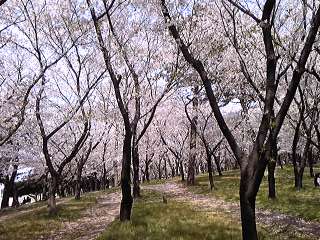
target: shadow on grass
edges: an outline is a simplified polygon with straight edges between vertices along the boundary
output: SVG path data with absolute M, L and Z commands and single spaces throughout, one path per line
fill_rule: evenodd
M 177 202 L 169 199 L 167 204 L 162 203 L 162 195 L 152 191 L 143 191 L 143 198 L 137 201 L 134 205 L 132 218 L 131 222 L 121 223 L 117 220 L 110 225 L 102 236 L 97 239 L 102 240 L 117 240 L 121 239 L 130 240 L 142 240 L 146 239 L 150 240 L 177 239 L 175 240 L 214 239 L 241 239 L 241 227 L 237 222 L 217 212 L 208 212 L 198 211 L 186 203 Z M 267 239 L 262 234 L 259 239 Z

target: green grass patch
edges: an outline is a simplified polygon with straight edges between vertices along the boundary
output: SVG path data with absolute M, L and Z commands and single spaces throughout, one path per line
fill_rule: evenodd
M 313 186 L 313 179 L 309 175 L 308 168 L 305 172 L 303 182 L 303 188 L 301 191 L 297 191 L 294 187 L 294 178 L 292 166 L 287 166 L 283 169 L 279 168 L 276 169 L 276 191 L 277 199 L 273 200 L 268 199 L 268 185 L 267 176 L 264 177 L 256 200 L 257 206 L 259 208 L 272 210 L 310 220 L 320 221 L 320 189 Z M 239 187 L 240 175 L 239 171 L 228 171 L 230 172 L 225 172 L 223 176 L 215 176 L 214 179 L 216 189 L 211 192 L 209 188 L 208 175 L 201 175 L 197 177 L 197 185 L 189 188 L 196 193 L 210 194 L 228 201 L 233 201 L 231 202 L 239 201 Z M 314 172 L 319 172 L 320 168 L 316 168 Z
M 162 195 L 153 191 L 143 191 L 143 197 L 135 202 L 133 207 L 132 218 L 130 222 L 122 223 L 118 220 L 114 221 L 97 240 L 117 240 L 121 239 L 130 240 L 161 240 L 165 239 L 176 240 L 184 240 L 205 239 L 209 240 L 216 239 L 241 239 L 241 227 L 238 222 L 221 213 L 213 211 L 205 211 L 197 209 L 186 203 L 177 202 L 169 198 L 167 204 L 162 203 Z M 265 232 L 261 231 L 260 239 L 270 239 L 265 236 Z
M 102 193 L 90 193 L 82 196 L 80 200 L 74 200 L 72 197 L 65 202 L 57 205 L 58 211 L 57 215 L 53 216 L 49 216 L 48 212 L 46 207 L 38 209 L 34 209 L 33 211 L 25 213 L 18 215 L 0 223 L 0 239 L 11 240 L 29 240 L 43 238 L 45 239 L 47 237 L 53 232 L 57 230 L 62 226 L 62 222 L 75 220 L 81 217 L 81 214 L 88 208 L 93 205 L 97 202 L 97 197 Z
M 153 180 L 143 182 L 141 185 L 143 186 L 152 185 L 163 184 L 173 179 L 167 180 L 169 179 L 151 179 Z

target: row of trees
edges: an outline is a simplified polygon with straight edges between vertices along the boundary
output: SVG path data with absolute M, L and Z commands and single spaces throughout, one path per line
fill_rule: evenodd
M 97 190 L 120 183 L 122 192 L 120 221 L 130 220 L 133 198 L 140 197 L 140 181 L 179 176 L 189 184 L 195 184 L 195 175 L 200 172 L 209 172 L 210 189 L 214 189 L 213 171 L 223 175 L 223 170 L 241 167 L 240 198 L 243 239 L 257 239 L 255 216 L 255 200 L 266 168 L 268 169 L 269 197 L 276 198 L 274 171 L 277 163 L 292 162 L 296 188 L 301 190 L 305 166 L 309 166 L 311 176 L 316 155 L 320 147 L 319 111 L 318 34 L 320 22 L 320 10 L 316 1 L 279 1 L 271 0 L 252 2 L 228 0 L 214 1 L 149 1 L 129 0 L 43 1 L 19 0 L 0 2 L 2 13 L 0 19 L 1 101 L 0 138 L 1 164 L 0 181 L 5 187 L 1 207 L 7 207 L 10 196 L 14 197 L 14 206 L 19 204 L 17 197 L 33 182 L 41 187 L 31 190 L 49 200 L 49 213 L 56 214 L 56 195 L 74 194 L 78 200 L 82 191 Z M 20 172 L 27 172 L 22 176 L 26 184 L 20 185 L 14 182 Z M 133 186 L 133 197 L 131 191 L 131 182 Z

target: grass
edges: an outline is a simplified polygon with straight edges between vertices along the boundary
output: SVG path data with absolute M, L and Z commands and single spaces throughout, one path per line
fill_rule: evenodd
M 145 186 L 152 185 L 163 184 L 171 180 L 174 180 L 172 179 L 151 179 L 149 182 L 147 181 L 144 182 L 140 185 Z M 174 178 L 177 180 L 178 180 L 178 178 Z
M 276 173 L 276 192 L 277 198 L 273 200 L 268 199 L 268 186 L 267 177 L 265 176 L 262 182 L 256 201 L 257 207 L 259 208 L 272 210 L 310 220 L 320 221 L 320 189 L 313 186 L 313 181 L 306 168 L 303 181 L 303 189 L 299 192 L 294 189 L 294 179 L 292 167 L 287 166 L 283 168 L 285 169 L 277 168 Z M 239 171 L 224 172 L 224 176 L 215 176 L 214 181 L 217 188 L 211 192 L 209 189 L 209 184 L 207 175 L 202 175 L 197 178 L 197 185 L 189 188 L 196 193 L 210 194 L 228 201 L 239 202 L 239 184 L 240 176 Z M 319 172 L 319 168 L 314 171 Z
M 228 214 L 221 212 L 216 212 L 214 209 L 210 211 L 205 211 L 200 208 L 196 208 L 186 203 L 178 202 L 169 198 L 167 205 L 162 202 L 162 195 L 156 192 L 150 191 L 143 191 L 143 197 L 135 202 L 133 207 L 132 218 L 130 222 L 122 223 L 118 220 L 114 221 L 97 240 L 117 240 L 121 239 L 130 240 L 160 240 L 164 239 L 173 240 L 192 240 L 235 239 L 233 240 L 242 239 L 240 223 L 228 216 Z M 260 228 L 259 231 L 259 239 L 287 239 L 282 235 L 271 235 L 270 231 Z M 289 239 L 303 239 L 292 235 Z
M 97 202 L 97 197 L 100 193 L 91 193 L 86 195 L 82 196 L 81 200 L 78 201 L 70 198 L 63 203 L 58 205 L 58 212 L 56 216 L 49 216 L 46 208 L 35 209 L 31 212 L 28 212 L 18 215 L 0 223 L 0 239 L 11 240 L 28 240 L 44 238 L 48 237 L 50 233 L 56 231 L 62 226 L 62 222 L 67 221 L 72 221 L 77 219 L 81 217 L 82 212 Z

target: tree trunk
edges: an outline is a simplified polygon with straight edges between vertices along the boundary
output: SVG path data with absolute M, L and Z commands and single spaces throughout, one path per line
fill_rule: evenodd
M 244 171 L 241 168 L 240 190 L 240 204 L 241 212 L 242 234 L 242 238 L 245 240 L 258 240 L 256 225 L 255 210 L 255 206 L 256 194 L 253 194 L 249 189 L 250 184 L 254 184 L 249 181 L 253 181 L 251 177 L 252 173 L 248 168 L 247 166 Z
M 303 154 L 297 176 L 297 184 L 296 188 L 299 192 L 301 190 L 303 186 L 302 181 L 303 183 L 303 177 L 304 171 L 308 157 L 309 153 L 309 151 L 311 143 L 311 139 L 312 138 L 308 137 L 305 145 Z
M 277 147 L 277 139 L 272 137 L 268 143 L 270 148 L 269 154 L 270 153 L 268 161 L 268 195 L 269 199 L 275 199 L 276 197 L 276 189 L 275 172 L 276 164 L 278 156 Z
M 75 198 L 76 200 L 80 200 L 81 190 L 81 185 L 82 173 L 82 169 L 80 165 L 78 164 L 77 168 L 77 172 L 75 186 Z
M 198 106 L 198 98 L 197 96 L 199 88 L 197 85 L 193 90 L 193 94 L 194 96 L 192 101 L 193 105 L 193 117 L 191 122 L 190 139 L 190 149 L 188 165 L 187 180 L 187 185 L 194 185 L 195 183 L 195 178 L 196 158 L 196 154 L 197 154 L 196 150 L 197 134 L 197 118 L 198 118 L 197 114 Z
M 179 163 L 181 177 L 181 181 L 185 181 L 185 177 L 184 172 L 183 163 L 181 159 Z
M 272 159 L 268 162 L 268 188 L 269 190 L 268 195 L 269 199 L 275 199 L 276 197 L 275 177 L 275 173 L 276 161 Z
M 314 177 L 313 161 L 313 154 L 312 147 L 310 147 L 308 157 L 308 161 L 309 167 L 310 177 L 314 178 L 312 177 Z
M 148 181 L 150 181 L 149 170 L 149 162 L 147 159 L 145 167 L 145 175 L 146 181 L 150 182 Z
M 220 157 L 218 157 L 214 155 L 212 156 L 214 156 L 214 160 L 216 165 L 219 176 L 220 176 L 224 175 L 222 173 L 220 162 Z
M 11 177 L 7 176 L 6 177 L 4 184 L 3 196 L 2 197 L 1 208 L 4 208 L 9 207 L 9 202 L 10 196 L 13 196 L 14 184 L 14 183 L 17 173 L 18 166 L 17 165 L 13 165 L 13 170 L 11 174 Z
M 206 150 L 207 160 L 208 172 L 209 178 L 210 188 L 211 190 L 215 188 L 213 178 L 213 174 L 212 163 L 211 154 L 209 150 Z
M 49 197 L 48 201 L 49 213 L 50 216 L 56 215 L 57 211 L 56 202 L 56 197 L 57 185 L 57 181 L 56 177 L 52 176 L 51 175 L 51 179 L 49 189 Z
M 7 175 L 6 178 L 4 182 L 4 188 L 2 197 L 1 208 L 5 208 L 9 207 L 10 190 L 10 183 L 9 178 Z
M 131 187 L 130 183 L 131 179 L 130 175 L 131 167 L 131 146 L 132 134 L 130 130 L 126 129 L 125 138 L 124 137 L 123 148 L 122 168 L 121 173 L 121 181 L 122 197 L 120 209 L 120 221 L 126 221 L 130 220 L 131 216 L 131 212 L 133 200 L 131 193 Z
M 20 204 L 19 203 L 18 196 L 19 198 L 18 194 L 18 190 L 17 187 L 15 183 L 13 183 L 13 189 L 12 194 L 13 192 L 13 198 L 12 207 L 19 207 Z
M 240 187 L 240 202 L 241 212 L 242 232 L 242 238 L 245 240 L 256 240 L 258 239 L 256 227 L 255 214 L 255 197 L 253 198 L 249 198 L 246 193 L 245 191 L 241 190 L 241 188 L 243 188 L 242 184 L 245 184 L 242 182 Z
M 138 198 L 141 196 L 140 192 L 139 169 L 139 157 L 138 144 L 137 146 L 134 140 L 133 143 L 132 157 L 133 169 L 133 196 L 134 198 Z

